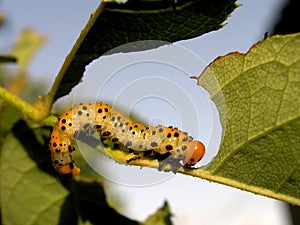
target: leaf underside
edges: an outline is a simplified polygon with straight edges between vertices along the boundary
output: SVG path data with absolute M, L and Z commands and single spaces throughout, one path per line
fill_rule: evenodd
M 253 46 L 247 54 L 233 53 L 215 60 L 203 73 L 199 78 L 199 84 L 208 90 L 219 111 L 223 130 L 223 138 L 219 153 L 205 169 L 205 172 L 215 176 L 221 182 L 231 185 L 244 188 L 257 193 L 269 196 L 300 205 L 300 71 L 300 34 L 282 36 L 274 36 Z
M 178 0 L 176 4 L 172 1 L 150 1 L 130 0 L 124 4 L 120 4 L 115 2 L 107 2 L 104 8 L 99 7 L 95 13 L 91 15 L 90 19 L 63 65 L 60 72 L 64 74 L 54 99 L 61 97 L 69 93 L 73 87 L 79 83 L 82 78 L 86 66 L 93 60 L 105 54 L 112 54 L 120 52 L 132 52 L 145 50 L 155 48 L 167 43 L 197 37 L 205 33 L 221 28 L 223 23 L 229 15 L 237 6 L 234 0 Z M 145 40 L 159 40 L 165 42 L 137 42 Z M 116 51 L 111 49 L 119 47 Z

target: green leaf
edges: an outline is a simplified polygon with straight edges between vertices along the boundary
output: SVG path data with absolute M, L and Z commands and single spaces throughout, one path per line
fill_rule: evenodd
M 2 147 L 1 151 L 0 166 L 1 179 L 0 183 L 1 193 L 1 211 L 3 224 L 9 225 L 22 224 L 34 225 L 39 224 L 83 224 L 89 221 L 93 224 L 113 224 L 136 225 L 139 223 L 121 215 L 108 205 L 106 201 L 106 197 L 101 183 L 95 181 L 91 182 L 76 181 L 69 176 L 59 176 L 55 173 L 51 163 L 51 158 L 50 153 L 47 149 L 48 138 L 50 134 L 49 130 L 44 128 L 32 129 L 23 121 L 21 120 L 12 128 L 12 132 L 5 137 L 5 142 Z
M 1 151 L 0 166 L 1 180 L 0 186 L 1 190 L 1 208 L 2 222 L 7 225 L 24 224 L 32 225 L 35 224 L 58 224 L 60 213 L 60 209 L 68 192 L 57 180 L 56 178 L 41 171 L 34 160 L 29 155 L 22 145 L 14 136 L 10 134 L 6 137 L 6 141 L 3 145 Z M 46 151 L 46 149 L 39 148 L 38 151 Z M 26 141 L 31 142 L 31 140 Z
M 16 122 L 22 118 L 23 114 L 19 111 L 17 111 L 13 105 L 9 104 L 5 104 L 4 102 L 0 102 L 0 144 L 4 139 L 4 135 L 13 127 Z
M 166 201 L 163 206 L 159 209 L 158 208 L 157 212 L 147 218 L 147 220 L 143 223 L 140 224 L 142 225 L 172 225 L 171 216 L 172 216 L 170 210 L 170 209 L 168 205 Z
M 118 49 L 117 52 L 126 52 L 139 51 L 154 48 L 167 43 L 196 37 L 208 32 L 219 29 L 232 11 L 237 7 L 234 0 L 203 0 L 156 1 L 148 0 L 144 1 L 138 0 L 131 0 L 124 4 L 113 2 L 101 3 L 96 12 L 92 14 L 90 19 L 73 48 L 71 52 L 67 57 L 57 77 L 56 83 L 50 92 L 51 95 L 55 95 L 54 100 L 69 93 L 73 87 L 79 83 L 82 78 L 85 66 L 95 59 L 112 49 L 132 42 L 148 40 L 159 40 L 167 42 L 160 42 L 156 41 L 150 42 L 140 42 Z M 116 51 L 108 53 L 116 53 Z
M 272 37 L 253 46 L 247 54 L 233 53 L 216 59 L 203 73 L 199 79 L 199 84 L 208 90 L 219 111 L 223 130 L 223 140 L 218 154 L 205 169 L 186 172 L 190 174 L 232 186 L 292 203 L 300 205 L 300 71 L 300 34 Z

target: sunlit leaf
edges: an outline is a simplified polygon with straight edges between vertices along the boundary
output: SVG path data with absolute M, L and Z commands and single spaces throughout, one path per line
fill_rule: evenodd
M 202 177 L 239 188 L 286 201 L 291 203 L 300 205 L 300 74 L 300 34 L 281 36 L 275 36 L 253 46 L 247 54 L 233 53 L 215 60 L 204 72 L 199 79 L 199 84 L 209 91 L 219 111 L 223 129 L 223 137 L 221 146 L 218 154 L 206 168 L 190 172 L 190 174 Z

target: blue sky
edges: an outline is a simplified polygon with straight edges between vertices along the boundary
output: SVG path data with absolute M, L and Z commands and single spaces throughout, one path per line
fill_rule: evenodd
M 194 84 L 196 83 L 187 76 L 200 74 L 204 67 L 217 57 L 233 51 L 247 52 L 252 45 L 263 38 L 265 32 L 269 30 L 285 1 L 279 0 L 250 1 L 237 1 L 242 5 L 233 12 L 223 29 L 186 41 L 182 41 L 150 52 L 126 55 L 122 54 L 98 59 L 88 66 L 83 81 L 69 96 L 59 100 L 57 104 L 63 105 L 69 102 L 104 100 L 110 101 L 127 113 L 132 113 L 144 121 L 153 125 L 160 123 L 166 125 L 174 125 L 187 131 L 206 144 L 208 151 L 201 165 L 208 163 L 217 152 L 220 141 L 220 126 L 217 113 L 206 92 Z M 104 157 L 99 156 L 99 161 L 95 162 L 94 168 L 109 179 L 106 184 L 109 201 L 120 201 L 125 207 L 119 211 L 132 218 L 143 220 L 166 200 L 170 203 L 171 209 L 175 215 L 173 219 L 175 224 L 238 225 L 244 224 L 269 225 L 288 225 L 290 221 L 286 210 L 281 202 L 213 183 L 181 175 L 166 174 L 145 168 L 141 169 L 119 165 Z M 50 87 L 66 56 L 69 52 L 93 10 L 97 7 L 100 1 L 73 1 L 1 0 L 0 9 L 6 16 L 8 20 L 7 29 L 0 29 L 0 50 L 4 52 L 9 50 L 18 34 L 24 28 L 31 27 L 48 38 L 48 42 L 37 54 L 30 67 L 30 79 L 45 81 L 47 88 Z M 98 73 L 105 74 L 99 79 Z M 112 175 L 110 171 L 118 171 Z

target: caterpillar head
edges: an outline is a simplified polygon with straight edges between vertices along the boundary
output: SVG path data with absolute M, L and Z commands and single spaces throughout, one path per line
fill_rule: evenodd
M 188 167 L 193 166 L 199 161 L 200 161 L 203 156 L 205 152 L 205 147 L 203 143 L 199 141 L 191 141 L 187 146 L 187 148 L 185 152 L 185 155 L 183 160 L 184 164 L 184 166 Z

